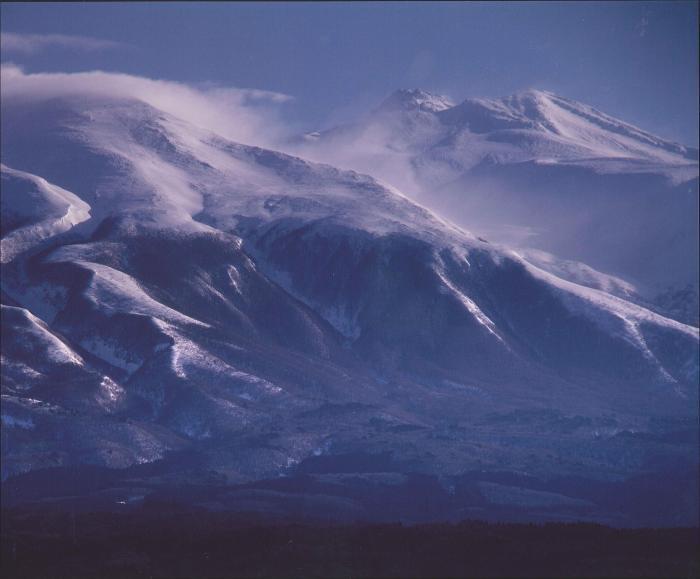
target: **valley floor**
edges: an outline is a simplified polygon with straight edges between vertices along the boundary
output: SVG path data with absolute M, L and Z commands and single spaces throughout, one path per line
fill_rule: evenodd
M 639 529 L 620 529 L 588 524 L 552 524 L 540 525 L 492 524 L 476 522 L 406 526 L 396 524 L 317 525 L 290 521 L 245 520 L 239 515 L 183 510 L 164 505 L 125 513 L 71 513 L 43 510 L 3 510 L 2 515 L 2 572 L 4 577 L 261 577 L 274 576 L 339 577 L 697 577 L 700 570 L 698 554 L 699 532 L 697 528 Z

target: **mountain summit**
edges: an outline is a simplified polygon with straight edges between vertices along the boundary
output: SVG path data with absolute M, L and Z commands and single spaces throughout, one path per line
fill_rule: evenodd
M 454 106 L 448 97 L 433 94 L 421 89 L 400 89 L 391 94 L 388 98 L 381 103 L 377 110 L 379 112 L 414 111 L 430 112 L 434 113 L 446 110 Z

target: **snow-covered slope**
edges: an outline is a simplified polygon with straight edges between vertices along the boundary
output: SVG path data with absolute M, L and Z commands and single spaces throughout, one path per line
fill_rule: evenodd
M 489 135 L 489 141 L 519 144 L 523 160 L 530 154 L 532 158 L 541 158 L 549 152 L 556 162 L 602 159 L 629 160 L 646 160 L 663 164 L 684 165 L 699 158 L 696 150 L 659 138 L 629 124 L 609 116 L 589 106 L 546 91 L 529 90 L 497 100 L 479 99 L 467 99 L 444 115 L 449 124 L 462 126 L 474 135 Z M 532 139 L 533 133 L 539 134 L 540 139 Z
M 689 303 L 672 311 L 691 313 L 680 318 L 697 326 L 698 246 L 698 150 L 665 140 L 585 105 L 545 91 L 530 90 L 500 99 L 469 99 L 452 107 L 446 98 L 415 91 L 398 91 L 376 110 L 355 124 L 315 133 L 289 146 L 304 156 L 371 173 L 401 188 L 417 200 L 492 240 L 550 252 L 565 260 L 582 262 L 607 274 L 623 278 L 648 302 L 658 301 L 657 295 L 689 295 Z M 439 105 L 418 106 L 417 100 Z
M 50 466 L 88 464 L 120 467 L 156 460 L 182 448 L 194 451 L 203 468 L 232 483 L 274 477 L 347 456 L 392 457 L 372 469 L 452 478 L 470 471 L 524 471 L 546 478 L 566 476 L 628 477 L 643 471 L 651 453 L 668 450 L 678 464 L 693 465 L 696 448 L 691 442 L 672 448 L 642 438 L 620 443 L 619 432 L 671 433 L 697 418 L 698 330 L 607 293 L 614 281 L 587 271 L 601 286 L 580 285 L 577 276 L 560 279 L 519 254 L 487 242 L 446 221 L 369 176 L 226 140 L 136 100 L 67 97 L 29 103 L 3 102 L 2 159 L 13 193 L 3 200 L 3 214 L 23 216 L 3 231 L 3 326 L 3 383 L 4 475 Z M 76 216 L 63 226 L 43 226 L 72 210 Z M 16 242 L 18 227 L 34 227 L 39 233 Z M 350 462 L 340 472 L 369 471 Z M 524 413 L 525 421 L 503 419 L 513 413 Z M 186 476 L 176 460 L 167 467 Z M 25 211 L 30 195 L 41 201 Z
M 0 166 L 3 193 L 1 205 L 2 223 L 2 238 L 0 249 L 2 263 L 9 262 L 19 253 L 40 243 L 43 239 L 51 237 L 68 230 L 78 223 L 89 219 L 89 206 L 78 197 L 63 189 L 52 185 L 39 177 Z

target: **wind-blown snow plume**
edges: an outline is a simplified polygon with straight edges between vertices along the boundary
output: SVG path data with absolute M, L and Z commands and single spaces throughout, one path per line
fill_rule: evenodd
M 10 103 L 20 99 L 25 102 L 72 96 L 95 96 L 111 98 L 134 98 L 205 129 L 213 130 L 226 138 L 262 146 L 271 144 L 282 138 L 286 128 L 278 113 L 279 105 L 292 99 L 289 95 L 270 91 L 229 87 L 207 84 L 196 87 L 172 81 L 146 78 L 132 75 L 99 71 L 72 73 L 26 73 L 19 67 L 13 64 L 3 64 L 1 70 L 1 95 L 3 102 Z

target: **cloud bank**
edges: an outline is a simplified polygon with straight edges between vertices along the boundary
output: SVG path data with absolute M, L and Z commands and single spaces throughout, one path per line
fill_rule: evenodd
M 283 139 L 287 130 L 280 116 L 280 105 L 292 98 L 288 95 L 269 91 L 220 86 L 211 84 L 197 87 L 173 81 L 153 79 L 126 74 L 98 71 L 71 73 L 26 73 L 18 66 L 11 64 L 3 64 L 0 70 L 0 96 L 5 107 L 17 102 L 38 101 L 64 97 L 101 97 L 115 99 L 136 99 L 198 126 L 235 141 L 262 146 L 272 146 Z
M 24 34 L 5 32 L 0 35 L 0 49 L 5 52 L 32 54 L 50 49 L 64 49 L 89 52 L 123 48 L 124 44 L 118 42 L 90 37 L 58 34 Z

